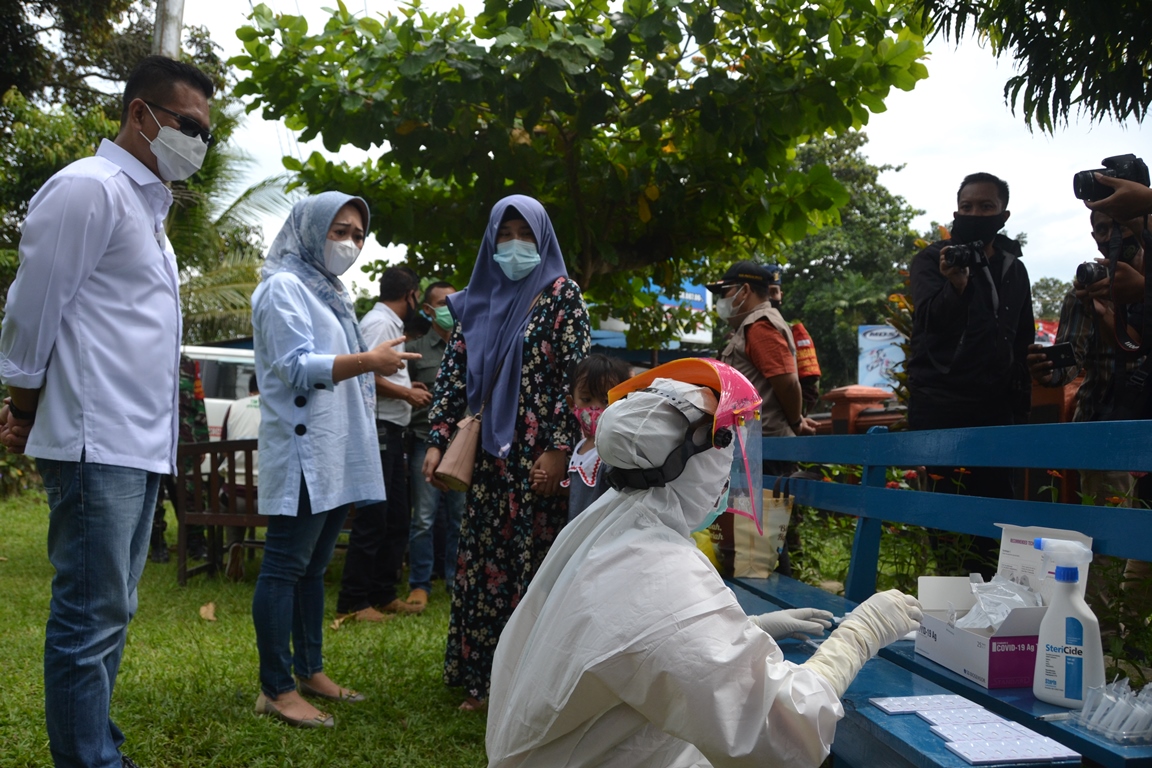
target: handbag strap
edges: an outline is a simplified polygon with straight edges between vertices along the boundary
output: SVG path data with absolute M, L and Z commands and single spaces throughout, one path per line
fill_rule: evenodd
M 494 389 L 494 385 L 492 390 L 490 390 L 487 398 L 483 402 L 476 416 L 477 421 L 481 420 L 483 412 L 491 398 Z M 526 314 L 530 317 L 533 310 L 542 295 L 543 291 L 539 292 L 529 306 Z M 501 372 L 505 361 L 507 358 L 507 355 L 499 361 L 496 371 L 494 372 L 493 379 L 494 384 Z M 511 347 L 508 353 L 511 354 Z

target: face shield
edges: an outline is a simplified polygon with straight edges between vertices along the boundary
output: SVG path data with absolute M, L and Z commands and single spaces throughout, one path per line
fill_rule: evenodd
M 640 486 L 641 478 L 622 478 L 625 487 L 653 487 L 667 481 L 668 472 L 678 464 L 680 471 L 691 456 L 712 447 L 734 446 L 733 462 L 730 470 L 728 512 L 745 516 L 754 521 L 762 535 L 763 488 L 760 410 L 761 397 L 748 380 L 732 367 L 714 359 L 690 358 L 661 365 L 624 382 L 608 391 L 609 404 L 637 391 L 647 391 L 668 396 L 657 383 L 657 379 L 669 379 L 709 388 L 715 396 L 715 404 L 710 416 L 705 413 L 712 403 L 687 403 L 684 408 L 677 402 L 683 398 L 669 399 L 688 421 L 684 445 L 670 455 L 664 466 L 656 470 L 647 470 L 650 476 L 648 483 Z

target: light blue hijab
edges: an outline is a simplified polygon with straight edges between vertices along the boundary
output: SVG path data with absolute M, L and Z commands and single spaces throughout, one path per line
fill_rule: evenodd
M 296 276 L 310 291 L 333 311 L 344 330 L 349 349 L 352 353 L 368 351 L 360 330 L 349 293 L 338 277 L 325 268 L 323 253 L 328 231 L 338 211 L 346 204 L 353 203 L 362 211 L 366 233 L 369 226 L 369 214 L 367 204 L 363 199 L 338 192 L 331 191 L 308 197 L 295 203 L 288 218 L 272 243 L 262 269 L 262 277 L 266 279 L 277 272 L 287 272 Z M 375 413 L 375 384 L 373 375 L 364 374 L 357 377 L 369 413 Z

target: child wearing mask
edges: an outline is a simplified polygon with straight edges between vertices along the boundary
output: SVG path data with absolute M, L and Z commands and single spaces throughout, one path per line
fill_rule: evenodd
M 568 478 L 560 483 L 569 493 L 568 518 L 570 522 L 602 495 L 608 487 L 603 464 L 598 455 L 595 443 L 596 426 L 600 415 L 608 404 L 608 390 L 631 377 L 630 366 L 621 359 L 599 354 L 586 356 L 576 367 L 573 376 L 573 394 L 568 396 L 568 403 L 581 426 L 583 437 L 573 450 L 568 469 Z

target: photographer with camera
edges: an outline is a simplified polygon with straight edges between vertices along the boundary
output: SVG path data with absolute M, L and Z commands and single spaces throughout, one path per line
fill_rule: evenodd
M 1127 223 L 1131 231 L 1138 234 L 1143 230 L 1144 238 L 1148 239 L 1148 217 L 1152 212 L 1152 192 L 1148 168 L 1144 161 L 1132 154 L 1107 157 L 1102 162 L 1104 168 L 1082 171 L 1075 174 L 1073 180 L 1074 195 L 1083 200 L 1089 209 L 1102 212 L 1116 221 Z
M 1097 375 L 1098 385 L 1088 390 L 1093 373 L 1088 358 L 1083 358 L 1086 378 L 1077 395 L 1076 421 L 1136 419 L 1152 417 L 1152 361 L 1149 357 L 1152 293 L 1144 278 L 1144 261 L 1152 247 L 1152 230 L 1148 229 L 1152 205 L 1149 169 L 1142 159 L 1129 154 L 1104 158 L 1104 168 L 1081 171 L 1073 177 L 1074 194 L 1092 210 L 1093 233 L 1103 257 L 1080 265 L 1077 271 L 1075 306 L 1099 322 L 1094 335 L 1099 338 L 1098 369 L 1115 374 L 1111 382 Z M 1125 506 L 1152 500 L 1152 476 L 1146 475 L 1134 483 L 1130 472 L 1081 472 L 1081 491 L 1100 505 L 1111 495 L 1121 497 Z M 1142 617 L 1152 612 L 1152 566 L 1146 562 L 1128 560 L 1121 589 L 1127 594 L 1128 610 Z M 1041 383 L 1069 381 L 1068 374 L 1046 365 L 1036 371 Z M 1066 311 L 1062 310 L 1058 342 L 1064 331 Z M 1109 366 L 1105 350 L 1111 350 L 1112 362 Z
M 1032 378 L 1043 386 L 1058 387 L 1073 382 L 1083 370 L 1084 378 L 1076 394 L 1075 422 L 1124 420 L 1141 418 L 1146 396 L 1143 389 L 1130 386 L 1131 378 L 1140 369 L 1144 356 L 1121 353 L 1115 340 L 1114 312 L 1109 293 L 1110 282 L 1105 258 L 1083 262 L 1078 268 L 1073 286 L 1063 301 L 1055 346 L 1049 347 L 1032 344 L 1027 359 Z M 1081 491 L 1099 506 L 1109 496 L 1130 497 L 1135 484 L 1129 472 L 1082 472 L 1081 476 Z M 1123 278 L 1142 301 L 1144 251 L 1130 229 L 1123 228 L 1123 246 L 1115 273 L 1116 283 Z M 1090 215 L 1093 239 L 1098 251 L 1109 253 L 1113 219 L 1094 210 Z M 1058 365 L 1052 355 L 1063 344 L 1071 345 L 1072 365 Z
M 950 240 L 934 242 L 914 257 L 909 269 L 914 308 L 910 358 L 907 363 L 909 389 L 908 428 L 922 430 L 1005 425 L 1025 422 L 1030 408 L 1030 383 L 1025 358 L 1035 335 L 1030 283 L 1018 242 L 998 234 L 1009 217 L 1009 185 L 992 174 L 978 173 L 965 177 L 959 189 Z M 938 490 L 1005 499 L 1014 497 L 1010 468 L 976 468 L 960 473 L 955 469 L 930 467 L 928 471 L 956 482 L 943 482 Z M 980 561 L 969 559 L 963 565 L 967 571 L 992 575 L 997 543 L 982 538 L 975 544 Z

